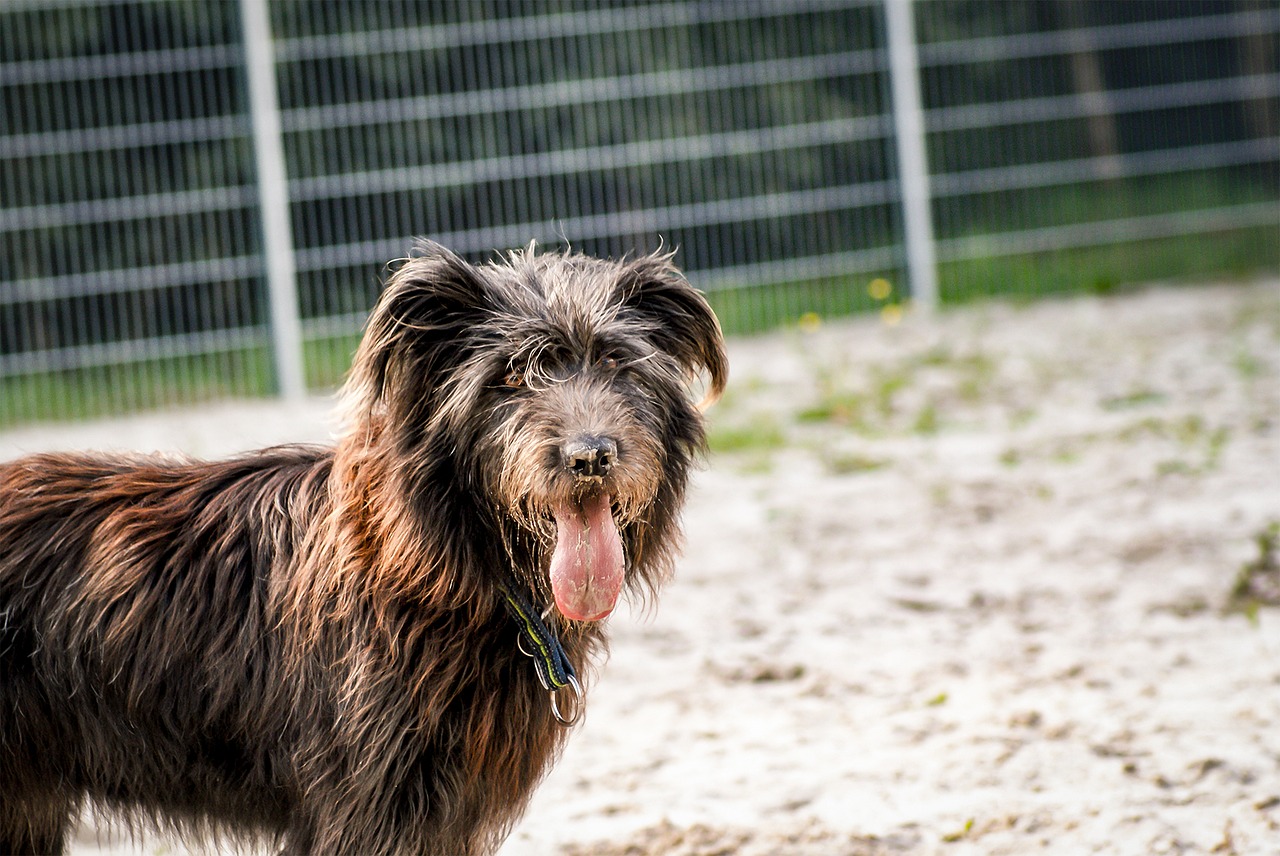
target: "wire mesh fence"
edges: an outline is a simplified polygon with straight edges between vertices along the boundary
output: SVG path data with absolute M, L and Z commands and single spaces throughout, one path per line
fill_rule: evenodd
M 772 0 L 768 2 L 304 2 L 123 2 L 7 3 L 0 14 L 0 424 L 291 388 L 282 351 L 296 350 L 310 388 L 330 387 L 342 373 L 387 261 L 406 255 L 415 236 L 427 235 L 474 259 L 534 240 L 609 256 L 673 245 L 693 281 L 710 292 L 728 330 L 761 329 L 809 313 L 834 314 L 890 305 L 912 297 L 903 188 L 921 186 L 942 302 L 989 294 L 1037 294 L 1163 278 L 1277 269 L 1280 222 L 1280 8 L 1266 0 L 988 2 L 945 0 L 913 4 L 921 131 L 910 131 L 894 93 L 886 0 Z M 919 133 L 929 173 L 901 175 L 903 134 Z M 300 321 L 301 346 L 281 334 L 291 314 Z M 262 12 L 265 34 L 254 35 L 253 15 Z
M 1280 28 L 1280 5 L 1262 2 L 1060 2 L 920 4 L 920 63 L 928 126 L 933 209 L 943 299 L 954 300 L 977 294 L 1037 293 L 1083 287 L 1106 290 L 1120 283 L 1198 274 L 1229 274 L 1254 267 L 1277 268 L 1275 247 L 1280 229 L 1280 128 L 1278 118 L 1277 32 Z

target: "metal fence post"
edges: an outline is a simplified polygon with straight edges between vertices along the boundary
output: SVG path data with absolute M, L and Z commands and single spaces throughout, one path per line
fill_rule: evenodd
M 277 81 L 267 0 L 239 0 L 249 94 L 269 296 L 271 336 L 274 366 L 279 394 L 288 400 L 305 396 L 306 386 L 303 365 L 302 339 L 287 182 L 277 90 Z
M 937 274 L 925 140 L 925 132 L 915 33 L 913 0 L 884 0 L 888 52 L 896 146 L 897 151 L 907 267 L 912 299 L 917 307 L 930 311 L 936 309 L 938 302 Z

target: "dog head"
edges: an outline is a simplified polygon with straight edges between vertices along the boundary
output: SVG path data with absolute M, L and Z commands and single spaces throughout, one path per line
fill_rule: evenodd
M 380 442 L 393 442 L 396 460 L 414 462 L 423 480 L 446 481 L 490 514 L 519 570 L 551 595 L 565 618 L 586 621 L 608 616 L 624 586 L 653 590 L 667 573 L 678 539 L 677 514 L 691 464 L 705 445 L 702 416 L 690 392 L 700 375 L 706 377 L 706 404 L 723 392 L 728 370 L 719 324 L 708 304 L 662 253 L 616 262 L 528 249 L 510 254 L 503 263 L 474 266 L 435 243 L 425 243 L 393 273 L 371 317 L 346 389 L 362 420 L 377 425 Z

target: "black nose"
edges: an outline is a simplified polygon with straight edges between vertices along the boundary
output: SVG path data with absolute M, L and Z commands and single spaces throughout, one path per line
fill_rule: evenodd
M 617 443 L 610 438 L 593 436 L 579 438 L 566 444 L 562 449 L 564 466 L 579 479 L 601 478 L 609 473 L 617 459 Z

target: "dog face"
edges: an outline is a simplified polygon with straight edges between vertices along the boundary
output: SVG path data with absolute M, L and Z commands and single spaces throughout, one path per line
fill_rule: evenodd
M 722 393 L 728 374 L 719 325 L 707 303 L 662 254 L 618 262 L 558 254 L 512 253 L 505 264 L 473 266 L 436 244 L 425 244 L 394 273 L 372 314 L 347 391 L 404 459 L 422 461 L 423 477 L 451 479 L 491 514 L 511 552 L 514 544 L 537 573 L 531 583 L 549 591 L 562 615 L 573 620 L 596 620 L 608 615 L 625 585 L 654 588 L 665 574 L 676 539 L 674 518 L 691 464 L 705 444 L 701 413 L 688 394 L 692 380 L 706 372 L 709 402 Z

